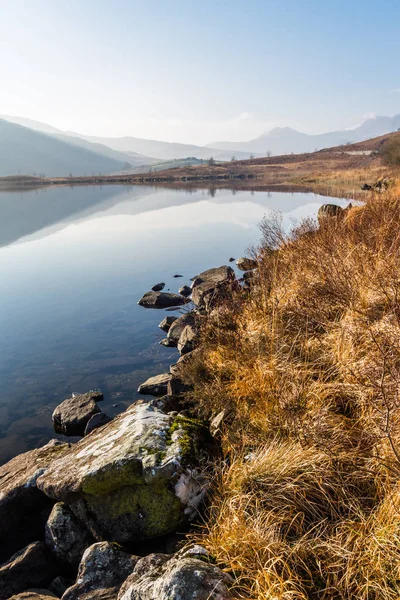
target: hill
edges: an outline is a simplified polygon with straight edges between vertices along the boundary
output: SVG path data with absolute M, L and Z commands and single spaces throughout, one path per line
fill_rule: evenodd
M 367 120 L 353 129 L 343 130 L 314 135 L 303 133 L 288 127 L 279 127 L 267 132 L 256 138 L 246 142 L 233 142 L 221 141 L 213 142 L 208 146 L 221 148 L 232 152 L 243 151 L 264 154 L 270 152 L 274 155 L 286 154 L 292 152 L 297 153 L 312 152 L 320 149 L 337 146 L 360 141 L 397 131 L 400 127 L 400 114 L 391 117 L 379 116 Z
M 107 156 L 45 133 L 38 132 L 23 126 L 0 119 L 0 176 L 23 174 L 29 175 L 42 174 L 46 176 L 60 176 L 92 174 L 117 172 L 126 166 L 126 161 Z
M 170 160 L 189 157 L 195 157 L 198 159 L 208 159 L 212 157 L 216 160 L 225 161 L 231 160 L 232 156 L 232 152 L 214 147 L 206 147 L 188 144 L 175 143 L 132 137 L 131 136 L 115 138 L 108 137 L 88 136 L 71 132 L 66 132 L 70 136 L 77 137 L 84 139 L 92 143 L 97 143 L 105 145 L 117 151 L 130 154 L 136 153 L 162 160 Z M 251 151 L 245 150 L 236 152 L 235 153 L 236 158 L 241 159 L 249 158 L 252 153 Z

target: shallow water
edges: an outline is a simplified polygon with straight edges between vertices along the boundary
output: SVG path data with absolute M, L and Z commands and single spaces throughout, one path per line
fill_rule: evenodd
M 147 310 L 137 306 L 137 300 L 156 283 L 164 281 L 173 293 L 201 270 L 227 263 L 229 257 L 242 256 L 247 247 L 259 241 L 258 223 L 272 211 L 282 211 L 286 227 L 294 220 L 316 215 L 319 206 L 329 200 L 318 195 L 218 190 L 214 192 L 158 189 L 147 187 L 107 186 L 103 187 L 47 188 L 36 191 L 0 193 L 0 327 L 2 343 L 0 347 L 0 464 L 18 453 L 42 445 L 54 436 L 50 416 L 55 406 L 73 393 L 99 388 L 106 394 L 101 408 L 109 414 L 117 414 L 138 397 L 136 389 L 148 376 L 164 372 L 177 356 L 177 352 L 159 345 L 164 333 L 156 327 L 165 315 L 164 311 Z M 180 273 L 185 277 L 176 279 L 172 275 Z M 343 199 L 334 201 L 345 206 Z

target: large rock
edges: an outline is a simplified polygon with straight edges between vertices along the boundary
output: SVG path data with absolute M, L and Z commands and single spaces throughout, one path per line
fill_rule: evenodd
M 183 355 L 192 352 L 195 348 L 197 344 L 198 340 L 198 333 L 196 329 L 191 325 L 187 325 L 182 332 L 177 345 L 179 351 L 181 355 Z
M 168 373 L 166 374 L 162 374 L 155 376 L 151 377 L 139 386 L 138 391 L 140 394 L 147 395 L 151 395 L 159 397 L 166 395 L 167 393 L 168 384 L 172 376 Z
M 47 522 L 45 530 L 45 541 L 48 548 L 60 562 L 64 563 L 66 562 L 74 566 L 78 565 L 84 552 L 94 541 L 83 523 L 79 521 L 65 503 L 60 503 L 55 504 Z
M 162 291 L 165 287 L 166 284 L 163 282 L 161 282 L 156 284 L 152 287 L 152 291 L 157 292 Z
M 88 598 L 116 598 L 119 589 L 122 584 L 132 572 L 139 558 L 122 551 L 117 544 L 106 542 L 102 542 L 91 545 L 85 552 L 80 563 L 76 581 L 74 585 L 66 590 L 62 597 L 62 600 L 81 600 L 86 597 Z
M 54 428 L 57 433 L 69 436 L 83 436 L 87 424 L 93 415 L 102 412 L 96 403 L 103 400 L 103 394 L 99 391 L 91 391 L 87 393 L 75 395 L 63 401 L 54 411 L 52 417 Z
M 205 492 L 205 484 L 195 467 L 207 432 L 195 421 L 175 418 L 164 413 L 150 403 L 138 402 L 101 429 L 76 443 L 37 480 L 38 487 L 50 497 L 67 503 L 78 518 L 87 525 L 96 540 L 110 539 L 122 544 L 163 535 L 174 531 L 184 522 L 193 518 Z
M 13 596 L 8 600 L 52 600 L 58 597 L 49 590 L 39 589 L 33 589 L 21 593 Z
M 151 291 L 144 294 L 143 296 L 138 302 L 139 305 L 146 308 L 152 308 L 161 309 L 171 307 L 175 307 L 180 306 L 189 302 L 189 299 L 177 294 L 162 292 L 157 292 Z
M 15 594 L 34 588 L 45 588 L 52 580 L 56 574 L 56 567 L 49 552 L 43 542 L 34 542 L 15 554 L 5 563 L 0 566 L 0 600 L 5 600 Z
M 151 563 L 148 556 L 138 562 L 132 575 L 130 575 L 121 587 L 117 600 L 228 600 L 232 598 L 228 587 L 232 582 L 231 578 L 225 574 L 217 567 L 208 562 L 209 558 L 206 551 L 196 545 L 193 549 L 181 551 L 169 559 L 163 555 L 156 555 Z M 158 565 L 155 559 L 158 558 Z
M 161 329 L 165 332 L 168 332 L 171 326 L 177 319 L 177 318 L 178 317 L 170 315 L 172 316 L 167 316 L 162 320 L 158 326 Z
M 35 540 L 43 538 L 44 527 L 54 502 L 36 487 L 37 478 L 44 473 L 54 459 L 63 455 L 69 445 L 54 441 L 41 448 L 19 455 L 0 467 L 0 537 L 1 541 L 0 548 L 0 562 L 4 561 L 21 548 Z
M 319 224 L 324 223 L 327 218 L 341 218 L 346 214 L 346 210 L 340 206 L 335 204 L 323 204 L 318 211 L 318 218 Z
M 228 266 L 220 266 L 222 267 L 207 270 L 199 274 L 195 279 L 193 283 L 192 296 L 192 302 L 200 308 L 209 309 L 223 301 L 230 298 L 235 285 L 235 274 L 232 268 Z
M 186 326 L 189 325 L 194 328 L 196 323 L 196 316 L 192 313 L 187 313 L 178 318 L 174 322 L 171 326 L 168 332 L 167 337 L 174 346 L 177 346 L 181 335 Z
M 191 287 L 184 285 L 178 289 L 179 294 L 184 295 L 182 296 L 188 297 L 191 295 L 192 291 Z
M 258 267 L 258 264 L 256 260 L 249 258 L 245 257 L 241 257 L 236 260 L 236 264 L 238 268 L 242 271 L 248 271 L 254 269 Z

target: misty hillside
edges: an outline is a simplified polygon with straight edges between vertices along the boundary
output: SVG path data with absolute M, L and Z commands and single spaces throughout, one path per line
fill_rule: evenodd
M 217 160 L 226 161 L 232 159 L 232 152 L 222 149 L 187 144 L 175 143 L 131 137 L 112 138 L 82 135 L 77 133 L 67 132 L 68 135 L 82 138 L 90 142 L 102 144 L 120 152 L 129 153 L 136 153 L 162 160 L 167 160 L 190 157 L 195 157 L 199 159 L 208 159 L 212 157 Z M 251 151 L 244 150 L 243 152 L 238 151 L 234 153 L 237 159 L 246 159 L 250 157 Z
M 356 128 L 314 135 L 303 133 L 288 127 L 277 127 L 248 142 L 237 142 L 219 141 L 210 143 L 207 147 L 218 147 L 231 152 L 244 151 L 262 154 L 269 152 L 275 155 L 281 154 L 310 152 L 325 148 L 362 141 L 396 131 L 400 128 L 400 114 L 390 117 L 379 116 L 367 120 Z
M 67 176 L 71 173 L 75 175 L 94 174 L 100 173 L 105 174 L 118 171 L 126 167 L 126 161 L 113 158 L 81 147 L 47 134 L 43 133 L 0 119 L 0 176 L 24 174 L 25 175 Z

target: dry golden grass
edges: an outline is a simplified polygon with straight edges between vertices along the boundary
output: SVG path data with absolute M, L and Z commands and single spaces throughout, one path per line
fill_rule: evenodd
M 218 563 L 235 575 L 237 593 L 245 597 L 271 600 L 320 598 L 390 600 L 400 598 L 400 318 L 400 190 L 395 186 L 388 192 L 372 196 L 364 207 L 352 209 L 344 219 L 327 219 L 319 229 L 312 221 L 305 222 L 286 236 L 277 219 L 262 223 L 263 243 L 257 251 L 259 273 L 250 294 L 236 298 L 229 307 L 223 307 L 210 317 L 204 331 L 201 355 L 186 367 L 185 378 L 195 385 L 191 400 L 205 418 L 225 410 L 221 441 L 226 460 L 223 468 L 216 469 L 211 504 L 204 526 L 195 537 L 208 547 Z

